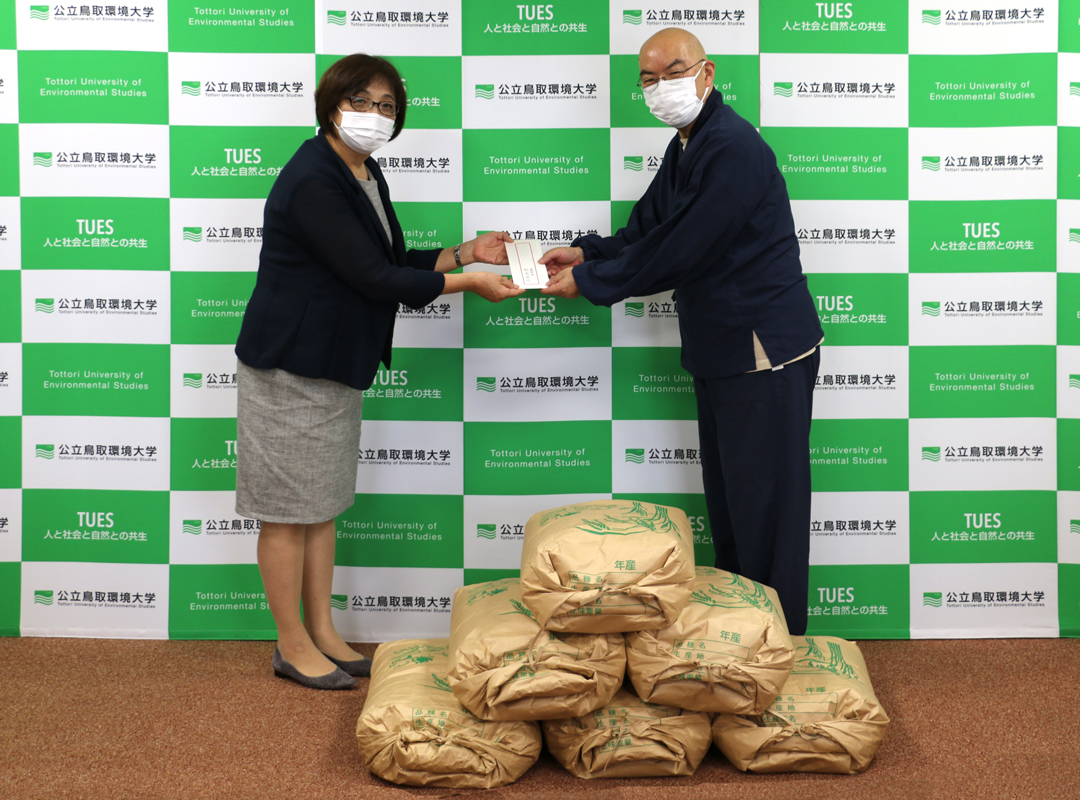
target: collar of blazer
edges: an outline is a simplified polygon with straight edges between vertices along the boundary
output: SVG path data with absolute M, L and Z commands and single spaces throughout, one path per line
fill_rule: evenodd
M 324 132 L 320 130 L 314 140 L 316 146 L 336 172 L 350 189 L 349 196 L 353 198 L 357 208 L 367 221 L 367 226 L 378 238 L 390 263 L 401 263 L 397 257 L 398 242 L 388 240 L 382 224 L 370 200 L 349 168 L 327 141 Z M 388 186 L 374 157 L 370 155 L 365 163 L 370 176 L 376 181 L 379 193 L 391 230 L 396 233 L 399 227 L 389 196 Z M 403 256 L 404 240 L 400 242 Z

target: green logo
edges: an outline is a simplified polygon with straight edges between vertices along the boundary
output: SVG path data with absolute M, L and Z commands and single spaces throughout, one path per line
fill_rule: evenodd
M 183 241 L 202 242 L 202 227 L 183 227 Z
M 774 82 L 774 95 L 791 98 L 793 95 L 793 82 Z
M 35 448 L 35 458 L 41 458 L 49 460 L 53 459 L 55 455 L 55 445 L 51 444 L 38 444 Z
M 50 590 L 38 590 L 34 592 L 34 604 L 38 604 L 51 606 L 54 601 L 54 592 Z
M 203 387 L 203 375 L 200 373 L 183 373 L 183 386 L 186 388 L 193 388 L 198 389 Z
M 495 392 L 496 388 L 496 377 L 478 377 L 476 387 L 477 391 L 481 391 L 491 393 Z
M 346 11 L 342 10 L 327 10 L 327 23 L 332 25 L 345 26 L 346 24 Z
M 534 618 L 533 614 L 529 608 L 525 606 L 522 602 L 515 599 L 510 599 L 510 605 L 515 609 L 502 615 L 521 614 L 527 616 L 530 618 Z
M 1072 96 L 1080 97 L 1080 82 L 1070 82 L 1069 90 L 1069 94 Z
M 941 457 L 941 447 L 923 447 L 921 453 L 921 459 L 934 462 L 939 462 Z
M 33 166 L 50 167 L 53 165 L 51 152 L 35 152 L 33 155 Z
M 372 495 L 339 518 L 338 527 L 337 559 L 339 566 L 395 567 L 403 564 L 434 568 L 461 568 L 463 564 L 462 540 L 469 532 L 462 527 L 463 501 L 460 495 L 399 495 Z M 417 518 L 428 519 L 432 529 L 457 526 L 456 534 L 419 542 L 409 540 L 402 533 L 398 539 L 368 541 L 345 534 L 348 528 L 356 529 L 373 526 L 376 519 L 395 527 Z
M 923 252 L 918 260 L 911 265 L 912 272 L 969 272 L 1020 272 L 1045 269 L 1052 258 L 1049 253 L 1060 248 L 1062 228 L 1066 223 L 1055 224 L 1057 215 L 1053 201 L 1041 200 L 1004 201 L 978 200 L 974 204 L 936 200 L 932 201 L 911 201 L 909 212 L 909 222 L 911 233 L 911 252 Z M 1004 249 L 1004 242 L 994 244 L 992 250 L 989 242 L 977 245 L 988 249 L 975 252 L 947 249 L 959 245 L 959 241 L 947 246 L 940 244 L 954 239 L 959 232 L 960 240 L 969 239 L 962 247 L 974 249 L 977 243 L 963 233 L 977 235 L 981 229 L 969 225 L 965 230 L 963 223 L 968 222 L 974 207 L 1008 223 L 1008 240 L 1031 242 L 1031 248 Z
M 936 302 L 924 301 L 921 306 L 921 314 L 924 315 L 936 317 L 940 316 L 941 308 L 940 302 Z
M 624 10 L 622 20 L 624 24 L 641 25 L 643 20 L 643 12 L 640 10 Z
M 1004 59 L 991 56 L 969 56 L 959 60 L 952 56 L 916 55 L 910 58 L 909 83 L 909 126 L 914 127 L 970 127 L 996 125 L 1003 118 L 1014 119 L 1023 118 L 1028 125 L 1054 125 L 1057 119 L 1054 54 L 1013 54 Z M 1011 86 L 1020 79 L 1016 86 L 1024 86 L 1026 91 L 994 91 L 987 88 L 998 84 L 1002 87 Z M 982 77 L 977 85 L 967 83 L 975 73 Z
M 169 411 L 169 345 L 138 344 L 26 343 L 24 347 L 24 413 L 36 415 L 139 416 L 167 415 Z M 118 381 L 95 379 L 93 383 L 75 382 L 59 390 L 49 388 L 51 370 L 69 370 L 75 374 L 116 374 Z M 123 388 L 139 386 L 138 392 Z
M 815 15 L 813 3 L 805 4 L 790 0 L 781 2 L 760 2 L 760 51 L 768 53 L 907 53 L 909 5 L 900 3 L 845 6 L 818 6 Z M 806 9 L 810 10 L 809 19 L 802 19 Z M 711 8 L 718 8 L 718 4 L 707 4 Z M 874 8 L 872 15 L 867 8 Z
M 348 596 L 343 594 L 331 594 L 331 607 L 338 610 L 347 610 L 348 606 Z
M 88 209 L 86 197 L 68 197 L 27 197 L 22 200 L 22 235 L 24 241 L 37 241 L 39 248 L 23 248 L 23 268 L 35 269 L 163 271 L 168 276 L 169 262 L 169 198 L 130 198 L 96 197 L 89 201 L 92 212 Z M 101 237 L 106 231 L 99 227 L 78 229 L 76 220 L 87 218 L 91 214 L 101 220 L 113 219 L 111 235 L 101 242 L 102 247 L 62 247 L 62 237 L 83 234 Z M 79 235 L 80 244 L 91 245 L 92 241 Z M 81 118 L 75 112 L 69 118 Z M 54 246 L 40 246 L 45 241 Z M 53 291 L 63 293 L 58 285 Z M 67 242 L 73 246 L 75 238 Z
M 434 660 L 434 656 L 416 655 L 410 653 L 396 658 L 391 664 L 391 666 L 399 666 L 402 664 L 421 664 L 430 662 Z
M 41 490 L 25 489 L 23 493 L 23 529 L 26 536 L 22 554 L 24 561 L 47 562 L 87 562 L 145 564 L 167 564 L 169 556 L 169 495 L 168 491 L 111 490 Z M 80 520 L 77 511 L 87 509 L 109 509 L 117 523 L 116 533 L 92 539 L 86 529 L 99 526 L 103 519 Z M 46 532 L 72 527 L 74 535 L 71 539 L 58 541 L 62 533 L 46 538 Z M 93 432 L 86 434 L 92 440 Z
M 611 191 L 611 141 L 600 134 L 609 132 L 598 128 L 558 129 L 467 129 L 462 133 L 465 152 L 484 153 L 483 166 L 480 160 L 467 159 L 462 177 L 465 202 L 480 200 L 487 202 L 516 201 L 525 196 L 536 202 L 564 200 L 569 195 L 580 201 L 609 199 Z M 526 166 L 531 163 L 550 165 L 533 169 Z
M 635 449 L 631 449 L 629 448 L 625 450 L 625 462 L 640 464 L 644 464 L 645 448 Z
M 941 161 L 940 157 L 936 157 L 922 156 L 921 169 L 932 171 L 940 171 Z
M 435 688 L 450 693 L 452 689 L 449 683 L 446 679 L 440 677 L 434 673 L 430 673 L 434 684 L 428 688 Z
M 199 0 L 175 0 L 163 5 L 167 7 L 170 52 L 217 53 L 311 53 L 319 15 L 315 13 L 315 5 L 310 3 L 300 7 L 281 6 L 261 7 L 256 4 L 233 4 L 209 8 Z M 318 8 L 326 8 L 320 2 Z M 171 155 L 175 158 L 175 146 Z
M 625 305 L 625 310 L 624 315 L 633 317 L 642 318 L 644 317 L 644 309 L 645 305 L 644 302 L 627 302 Z
M 478 538 L 483 538 L 491 540 L 495 538 L 497 525 L 493 524 L 478 524 L 477 527 L 476 534 Z
M 200 96 L 201 92 L 201 81 L 181 81 L 181 91 L 183 95 L 196 96 Z
M 828 672 L 842 677 L 858 679 L 858 674 L 852 666 L 848 664 L 838 643 L 834 642 L 827 642 L 830 654 L 827 660 L 814 638 L 806 637 L 806 655 L 798 658 L 794 671 L 803 674 L 821 672 Z
M 49 313 L 53 313 L 55 302 L 53 298 L 37 298 L 35 301 L 35 312 Z
M 624 170 L 629 170 L 639 172 L 643 171 L 644 164 L 644 160 L 642 156 L 625 156 L 623 162 L 623 166 Z
M 47 5 L 32 5 L 30 8 L 30 15 L 32 19 L 43 20 L 48 20 L 50 16 L 50 7 Z
M 922 15 L 922 24 L 940 25 L 941 21 L 941 10 L 923 10 Z
M 691 595 L 691 602 L 712 607 L 741 608 L 756 608 L 768 612 L 775 612 L 775 606 L 768 597 L 764 586 L 754 581 L 732 574 L 730 579 L 716 578 L 726 581 L 726 585 L 718 585 L 711 583 L 693 591 Z
M 941 607 L 942 603 L 942 592 L 923 592 L 923 606 Z
M 504 460 L 503 456 L 493 457 L 491 450 L 505 448 L 511 439 L 515 450 L 539 449 L 553 455 L 530 468 L 529 479 L 551 494 L 610 493 L 612 459 L 611 422 L 565 420 L 556 422 L 464 422 L 464 478 L 465 494 L 505 495 L 518 493 L 520 476 L 514 476 L 513 461 Z M 557 450 L 581 452 L 585 458 L 557 463 Z M 504 455 L 516 458 L 511 451 L 504 451 Z M 460 539 L 455 552 L 461 554 Z
M 202 532 L 202 521 L 197 519 L 186 519 L 182 521 L 182 532 L 186 534 L 195 535 L 200 535 Z
M 1080 520 L 1070 520 L 1070 532 L 1080 534 Z
M 494 99 L 494 84 L 480 85 L 475 85 L 475 97 L 487 100 Z
M 1071 242 L 1080 244 L 1080 228 L 1075 229 L 1069 229 L 1069 241 Z
M 265 198 L 279 171 L 291 157 L 300 141 L 308 135 L 308 128 L 300 126 L 173 126 L 170 132 L 170 192 L 173 197 L 206 198 Z M 253 33 L 236 31 L 232 35 L 240 39 L 234 47 L 239 48 L 244 37 L 251 35 L 271 35 L 267 30 L 278 32 L 273 36 L 287 36 L 294 28 L 255 28 Z M 210 37 L 203 46 L 207 52 L 244 52 L 238 49 L 210 50 L 214 36 L 221 34 L 219 30 L 202 34 Z M 171 34 L 170 47 L 176 47 Z M 267 41 L 265 47 L 271 47 L 274 43 Z M 174 4 L 169 14 L 176 13 Z

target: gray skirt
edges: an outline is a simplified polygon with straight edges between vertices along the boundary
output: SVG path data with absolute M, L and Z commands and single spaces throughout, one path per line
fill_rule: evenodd
M 236 513 L 270 523 L 309 524 L 331 520 L 354 504 L 355 498 L 363 393 L 336 381 L 302 377 L 279 369 L 257 369 L 238 361 L 237 460 Z

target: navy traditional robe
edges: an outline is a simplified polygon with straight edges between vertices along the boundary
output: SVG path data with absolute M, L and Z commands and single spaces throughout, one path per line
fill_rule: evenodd
M 799 248 L 786 187 L 774 154 L 752 125 L 723 102 L 719 91 L 712 88 L 692 128 L 684 151 L 677 134 L 668 146 L 662 164 L 642 198 L 635 205 L 626 226 L 610 237 L 588 235 L 573 242 L 584 250 L 586 261 L 574 268 L 574 278 L 582 295 L 595 304 L 608 306 L 632 296 L 643 296 L 674 289 L 678 308 L 684 368 L 696 378 L 712 379 L 755 370 L 753 331 L 774 366 L 806 354 L 822 340 L 823 332 L 799 262 Z

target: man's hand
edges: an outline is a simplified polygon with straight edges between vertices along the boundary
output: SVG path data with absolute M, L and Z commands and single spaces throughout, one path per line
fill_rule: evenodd
M 579 247 L 560 247 L 547 251 L 539 260 L 540 264 L 547 267 L 549 277 L 553 277 L 563 271 L 585 261 L 583 249 Z
M 580 293 L 573 275 L 573 268 L 571 267 L 562 269 L 549 280 L 547 286 L 541 290 L 541 294 L 552 295 L 569 299 L 580 297 Z M 578 248 L 561 248 L 573 250 Z
M 471 290 L 485 299 L 495 303 L 509 297 L 513 297 L 521 294 L 526 290 L 519 287 L 506 277 L 491 272 L 476 272 L 467 274 L 471 281 Z
M 478 262 L 497 265 L 507 265 L 509 262 L 504 243 L 515 241 L 506 231 L 493 231 L 483 234 L 468 242 L 463 243 L 461 250 L 463 264 Z

